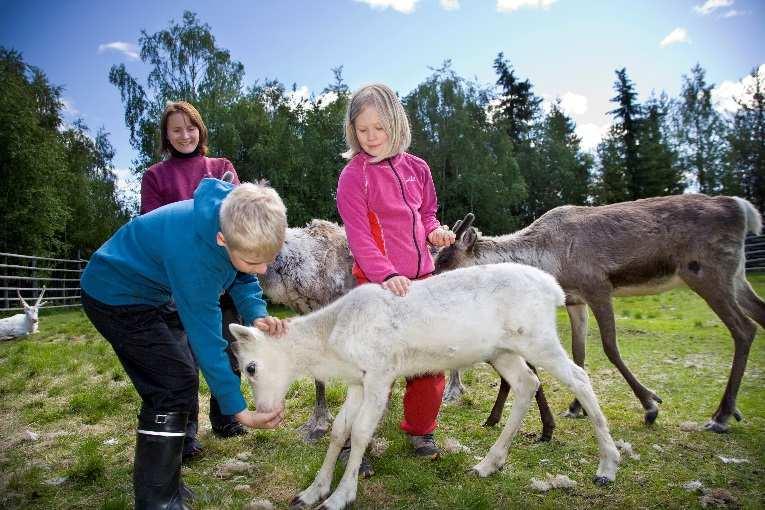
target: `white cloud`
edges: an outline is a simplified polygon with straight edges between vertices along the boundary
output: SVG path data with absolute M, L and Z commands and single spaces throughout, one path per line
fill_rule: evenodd
M 717 111 L 723 113 L 734 113 L 740 109 L 739 101 L 745 104 L 753 104 L 752 92 L 755 84 L 753 76 L 750 74 L 737 82 L 731 81 L 724 81 L 714 88 L 711 93 L 713 102 Z M 765 89 L 765 63 L 759 66 L 759 74 L 761 82 L 760 87 L 761 90 Z
M 100 44 L 98 48 L 99 55 L 108 51 L 116 51 L 122 53 L 132 60 L 137 60 L 139 56 L 137 48 L 134 44 L 123 42 L 115 41 L 117 42 L 113 42 L 104 44 Z
M 322 109 L 328 106 L 336 101 L 339 97 L 337 93 L 333 91 L 329 91 L 319 95 L 314 102 Z
M 588 108 L 588 101 L 586 97 L 572 92 L 566 92 L 561 97 L 561 108 L 567 115 L 571 116 L 584 114 Z
M 676 28 L 660 42 L 660 46 L 663 47 L 678 43 L 690 43 L 686 29 L 678 27 Z
M 497 0 L 497 12 L 512 12 L 524 8 L 541 8 L 548 9 L 556 0 Z
M 307 86 L 302 86 L 294 90 L 286 91 L 287 103 L 291 110 L 295 110 L 299 106 L 310 99 L 310 94 Z
M 594 123 L 588 123 L 584 124 L 578 124 L 575 129 L 576 135 L 581 138 L 580 146 L 582 150 L 589 151 L 594 151 L 597 147 L 597 146 L 607 134 L 611 126 L 610 124 L 598 125 Z
M 383 10 L 390 8 L 396 11 L 407 14 L 413 12 L 416 5 L 419 0 L 355 0 L 355 1 L 367 4 L 374 9 Z
M 703 15 L 707 15 L 720 8 L 728 7 L 733 4 L 734 0 L 708 0 L 702 5 L 698 5 L 694 7 L 695 11 Z
M 448 10 L 458 10 L 460 7 L 459 0 L 440 0 L 440 4 L 443 9 Z
M 729 18 L 746 15 L 746 11 L 741 11 L 733 9 L 732 9 L 728 11 L 722 16 L 725 18 Z
M 60 101 L 62 105 L 62 110 L 65 115 L 72 117 L 76 117 L 80 115 L 80 111 L 75 107 L 73 101 L 69 99 L 65 98 L 61 98 Z

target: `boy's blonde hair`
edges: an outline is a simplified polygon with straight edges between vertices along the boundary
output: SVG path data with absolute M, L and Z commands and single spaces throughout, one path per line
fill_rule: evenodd
M 284 243 L 287 225 L 286 208 L 278 193 L 265 182 L 257 183 L 241 183 L 223 201 L 219 215 L 221 230 L 229 249 L 263 261 L 271 260 L 279 251 Z
M 349 102 L 344 123 L 346 143 L 349 149 L 341 155 L 346 159 L 350 159 L 363 150 L 356 135 L 354 123 L 356 119 L 366 107 L 371 106 L 375 108 L 380 118 L 381 123 L 388 137 L 388 149 L 386 153 L 372 159 L 374 163 L 404 152 L 408 149 L 411 143 L 411 132 L 407 116 L 403 106 L 395 92 L 386 85 L 377 83 L 364 86 L 355 92 Z
M 172 146 L 167 136 L 167 125 L 169 116 L 174 113 L 182 113 L 186 115 L 192 124 L 196 126 L 199 132 L 198 150 L 201 155 L 206 156 L 208 149 L 208 131 L 198 110 L 191 104 L 185 101 L 167 101 L 160 122 L 160 152 L 165 158 L 171 155 Z

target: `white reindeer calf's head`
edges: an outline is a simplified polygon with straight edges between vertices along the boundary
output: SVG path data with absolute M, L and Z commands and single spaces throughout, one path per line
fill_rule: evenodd
M 17 295 L 24 308 L 24 312 L 29 328 L 29 333 L 34 333 L 38 331 L 39 325 L 39 316 L 38 318 L 39 309 L 48 302 L 40 302 L 43 296 L 46 288 L 44 286 L 35 303 L 30 306 L 22 297 L 19 290 L 17 288 Z
M 285 351 L 279 344 L 283 340 L 270 337 L 256 328 L 243 326 L 236 324 L 232 324 L 228 327 L 238 342 L 232 343 L 232 349 L 238 360 L 241 371 L 247 378 L 251 386 L 257 411 L 262 412 L 267 412 L 274 409 L 283 402 L 290 385 L 296 378 L 294 368 Z

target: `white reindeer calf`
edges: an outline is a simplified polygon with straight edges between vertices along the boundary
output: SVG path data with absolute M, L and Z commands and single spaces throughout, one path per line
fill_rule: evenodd
M 509 419 L 486 457 L 472 468 L 479 476 L 486 477 L 504 466 L 511 440 L 518 430 L 540 382 L 525 362 L 547 370 L 575 393 L 593 422 L 601 456 L 594 482 L 601 485 L 614 480 L 620 458 L 586 373 L 568 358 L 557 337 L 555 312 L 564 302 L 563 292 L 551 275 L 526 265 L 498 264 L 461 269 L 413 283 L 406 297 L 398 297 L 377 285 L 363 285 L 316 312 L 291 320 L 286 336 L 274 339 L 253 328 L 231 324 L 231 331 L 238 340 L 234 348 L 241 367 L 251 384 L 258 411 L 272 410 L 283 401 L 291 383 L 304 374 L 322 381 L 338 377 L 348 384 L 347 397 L 332 425 L 330 444 L 324 461 L 313 483 L 293 499 L 292 506 L 298 508 L 313 505 L 329 496 L 334 467 L 341 448 L 350 434 L 351 450 L 345 472 L 334 493 L 320 505 L 324 509 L 340 509 L 355 501 L 359 465 L 364 452 L 386 408 L 390 388 L 396 378 L 467 366 L 486 360 L 510 385 L 516 395 Z
M 17 288 L 17 295 L 24 308 L 24 313 L 16 314 L 6 318 L 0 319 L 0 340 L 7 340 L 38 332 L 38 322 L 39 324 L 38 313 L 39 309 L 48 302 L 40 302 L 45 291 L 44 286 L 34 305 L 30 306 L 22 297 Z

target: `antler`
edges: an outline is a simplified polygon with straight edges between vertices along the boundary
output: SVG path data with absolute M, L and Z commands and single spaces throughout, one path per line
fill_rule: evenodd
M 232 183 L 233 181 L 234 174 L 230 171 L 226 171 L 223 175 L 221 179 L 221 180 L 225 182 Z
M 473 213 L 467 213 L 463 220 L 458 220 L 455 224 L 453 230 L 455 234 L 457 240 L 459 240 L 462 236 L 472 225 L 474 221 L 475 217 Z
M 17 288 L 16 292 L 18 297 L 21 302 L 25 307 L 29 307 L 28 303 L 24 300 L 20 293 L 19 289 Z
M 41 304 L 40 302 L 45 292 L 46 288 L 46 286 L 43 286 L 42 290 L 37 299 L 34 306 L 39 307 L 37 306 L 41 306 L 46 303 L 43 303 Z

